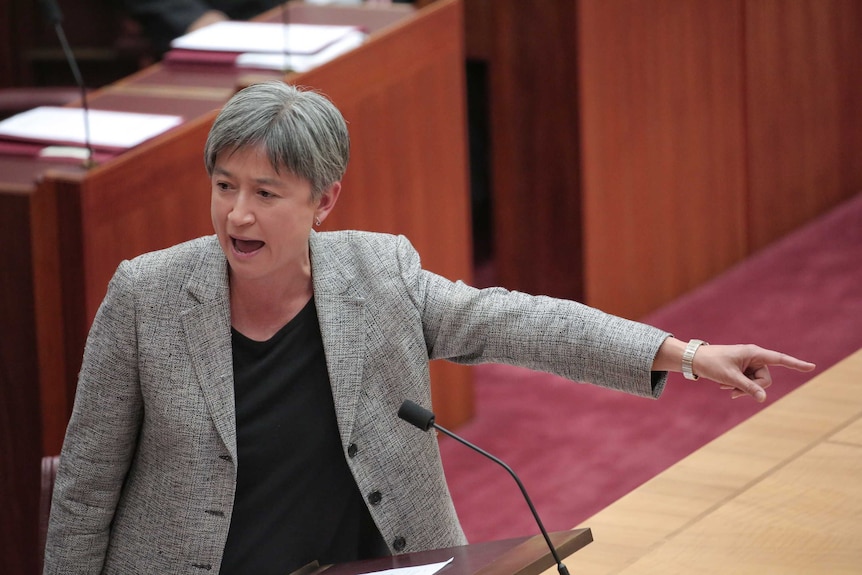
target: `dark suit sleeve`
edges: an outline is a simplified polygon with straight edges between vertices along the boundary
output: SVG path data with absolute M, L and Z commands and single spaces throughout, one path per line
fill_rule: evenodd
M 165 51 L 169 48 L 171 40 L 184 34 L 191 24 L 209 10 L 213 9 L 208 2 L 201 0 L 122 0 L 122 5 L 128 15 L 135 19 L 143 28 L 145 33 L 152 43 L 154 48 L 160 53 Z
M 215 10 L 222 12 L 234 20 L 249 20 L 280 4 L 278 0 L 115 0 L 121 2 L 126 13 L 139 22 L 156 50 L 163 53 L 169 49 L 171 40 L 186 33 L 190 25 L 208 11 Z

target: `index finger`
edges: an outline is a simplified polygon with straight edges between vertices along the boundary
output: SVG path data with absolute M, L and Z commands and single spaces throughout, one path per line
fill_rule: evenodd
M 816 364 L 802 360 L 784 353 L 770 350 L 763 350 L 762 357 L 759 358 L 767 365 L 774 366 L 779 366 L 804 372 L 808 372 L 816 368 Z

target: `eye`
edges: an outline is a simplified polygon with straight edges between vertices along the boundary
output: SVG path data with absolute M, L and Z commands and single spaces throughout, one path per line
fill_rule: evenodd
M 273 193 L 262 189 L 258 191 L 258 195 L 266 199 L 276 197 L 276 194 Z
M 228 190 L 230 186 L 229 185 L 228 183 L 221 181 L 219 181 L 215 183 L 215 187 L 223 191 Z

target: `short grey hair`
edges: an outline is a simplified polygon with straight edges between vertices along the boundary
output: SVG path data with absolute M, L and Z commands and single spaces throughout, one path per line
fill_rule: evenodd
M 220 111 L 208 135 L 204 156 L 207 173 L 212 176 L 218 155 L 223 152 L 231 153 L 244 148 L 263 145 L 274 168 L 278 173 L 283 169 L 310 182 L 313 198 L 318 199 L 326 189 L 343 178 L 349 158 L 349 137 L 346 123 L 340 112 L 328 98 L 316 92 L 292 86 L 280 81 L 273 81 L 251 85 L 236 93 Z

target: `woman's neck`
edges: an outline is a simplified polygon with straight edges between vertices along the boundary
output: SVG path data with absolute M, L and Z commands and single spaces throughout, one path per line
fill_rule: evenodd
M 232 277 L 230 283 L 231 324 L 234 329 L 253 340 L 264 341 L 269 339 L 303 309 L 313 295 L 313 287 L 310 273 L 302 273 L 281 282 L 275 281 L 271 278 L 264 280 L 251 280 Z

